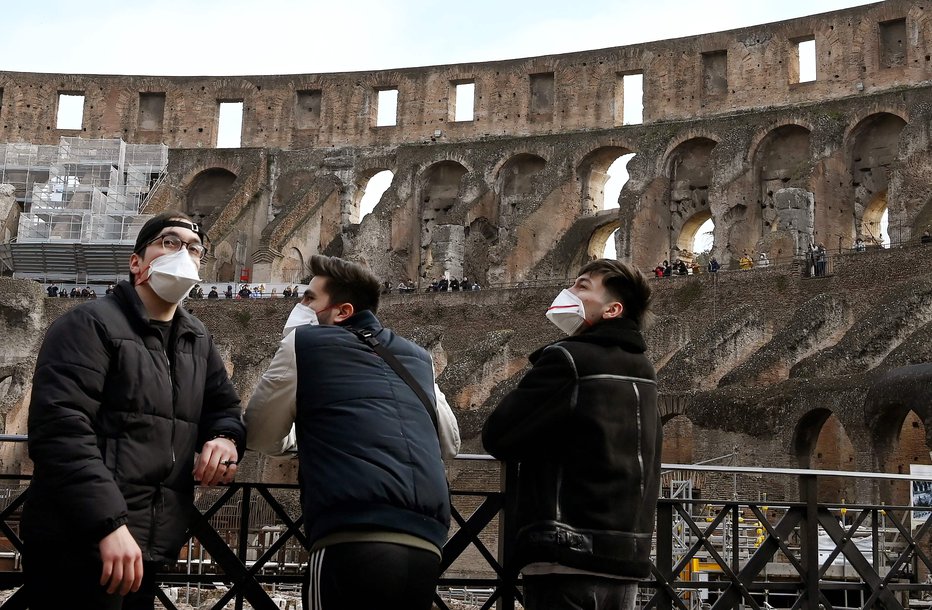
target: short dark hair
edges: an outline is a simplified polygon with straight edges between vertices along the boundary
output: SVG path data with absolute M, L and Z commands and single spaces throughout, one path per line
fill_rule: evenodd
M 650 320 L 651 314 L 649 310 L 652 298 L 652 293 L 648 280 L 641 271 L 629 264 L 617 260 L 602 258 L 590 262 L 581 268 L 578 275 L 590 274 L 592 276 L 599 276 L 603 285 L 611 296 L 621 302 L 624 308 L 622 317 L 632 320 L 640 327 Z
M 319 276 L 327 278 L 327 290 L 332 303 L 352 303 L 355 312 L 366 311 L 377 312 L 381 288 L 378 278 L 368 269 L 362 265 L 339 258 L 320 255 L 313 255 L 309 261 L 308 268 L 312 276 Z

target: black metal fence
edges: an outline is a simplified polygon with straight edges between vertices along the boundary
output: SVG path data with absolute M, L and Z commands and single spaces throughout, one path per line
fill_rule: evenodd
M 820 479 L 844 477 L 875 481 L 879 486 L 908 485 L 912 477 L 884 474 L 670 465 L 664 467 L 683 480 L 701 476 L 735 477 L 734 498 L 726 500 L 699 499 L 670 489 L 658 506 L 652 581 L 641 583 L 642 608 L 693 610 L 735 608 L 903 608 L 932 605 L 932 588 L 927 579 L 932 570 L 932 518 L 926 519 L 929 507 L 818 502 Z M 191 538 L 174 567 L 159 574 L 158 600 L 169 610 L 192 604 L 198 607 L 281 610 L 282 593 L 296 598 L 308 552 L 295 484 L 238 483 L 222 488 L 200 489 L 192 515 Z M 514 498 L 506 486 L 510 472 L 486 456 L 461 456 L 461 461 L 486 468 L 501 485 L 497 490 L 452 490 L 454 523 L 443 551 L 443 574 L 435 601 L 438 608 L 447 609 L 451 599 L 470 602 L 474 607 L 513 610 L 521 600 L 520 579 L 509 547 Z M 19 517 L 29 478 L 4 475 L 0 503 L 0 588 L 11 589 L 21 586 Z M 793 478 L 799 491 L 793 502 L 741 499 L 737 477 Z M 21 587 L 3 604 L 2 609 L 27 608 Z

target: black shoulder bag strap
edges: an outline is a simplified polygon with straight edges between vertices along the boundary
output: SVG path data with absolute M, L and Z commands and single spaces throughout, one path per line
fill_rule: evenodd
M 438 417 L 434 406 L 422 387 L 413 377 L 404 365 L 398 360 L 396 356 L 377 340 L 371 331 L 364 329 L 360 330 L 350 327 L 343 327 L 353 333 L 375 351 L 405 382 L 414 392 L 427 410 L 435 429 L 439 432 Z

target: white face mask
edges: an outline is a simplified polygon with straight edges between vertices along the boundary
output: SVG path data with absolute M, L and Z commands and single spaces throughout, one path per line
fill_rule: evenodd
M 284 337 L 296 328 L 305 325 L 318 325 L 319 323 L 316 312 L 308 306 L 301 303 L 297 303 L 291 312 L 286 322 L 282 336 Z
M 176 252 L 160 256 L 149 263 L 147 279 L 145 280 L 159 297 L 169 303 L 180 303 L 196 283 L 200 282 L 198 265 L 192 258 L 185 247 Z
M 579 297 L 567 289 L 563 289 L 557 296 L 545 314 L 549 320 L 568 335 L 573 335 L 586 323 L 584 305 Z

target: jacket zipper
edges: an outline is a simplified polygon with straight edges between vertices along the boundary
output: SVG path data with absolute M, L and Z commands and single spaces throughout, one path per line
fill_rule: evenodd
M 166 351 L 165 355 L 168 371 L 171 391 L 172 411 L 172 418 L 170 444 L 171 465 L 173 470 L 176 460 L 175 450 L 174 448 L 175 426 L 175 420 L 176 396 L 175 398 L 176 391 L 173 372 L 173 364 Z
M 643 499 L 645 490 L 644 463 L 641 444 L 642 440 L 642 434 L 641 399 L 637 383 L 632 382 L 632 386 L 634 391 L 637 406 L 636 410 L 637 432 L 637 456 L 639 468 L 639 479 L 641 496 Z
M 150 516 L 149 535 L 146 546 L 146 559 L 152 561 L 152 548 L 156 532 L 156 516 L 162 502 L 162 498 L 161 483 L 156 490 L 155 496 L 150 507 Z

